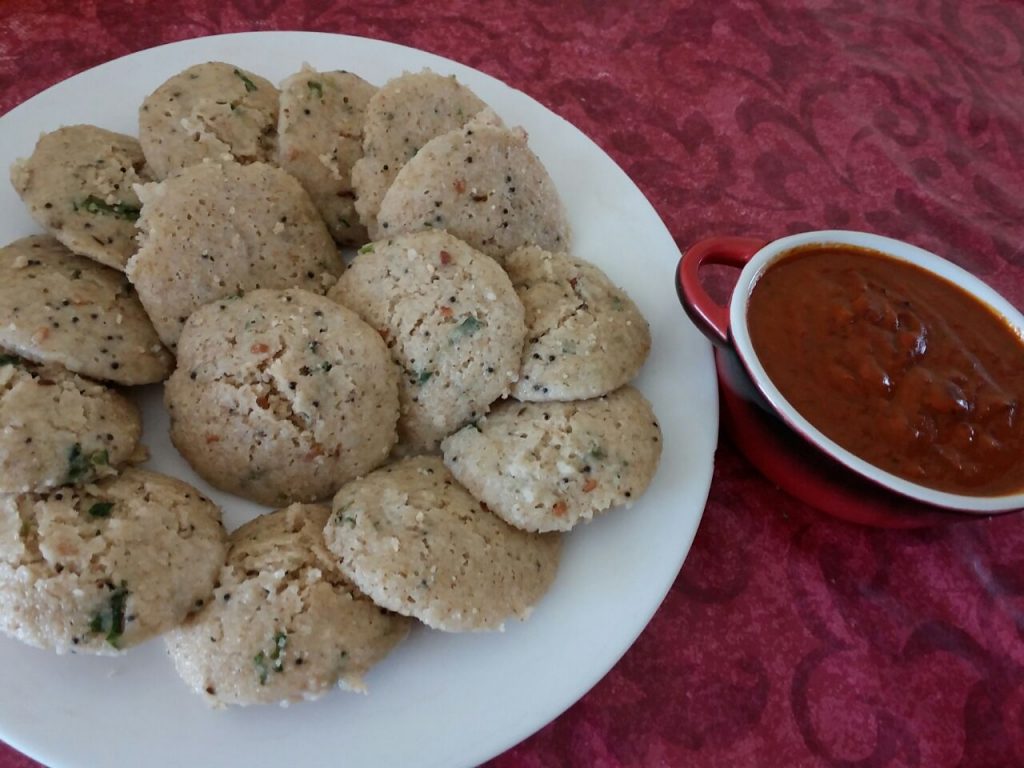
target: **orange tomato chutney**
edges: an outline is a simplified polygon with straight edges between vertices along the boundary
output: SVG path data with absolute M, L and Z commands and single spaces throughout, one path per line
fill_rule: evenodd
M 788 402 L 816 428 L 848 451 L 889 473 L 936 490 L 971 496 L 999 496 L 1024 490 L 1024 339 L 1005 319 L 953 283 L 917 267 L 872 250 L 840 244 L 816 244 L 798 247 L 765 269 L 749 296 L 747 323 L 753 348 L 768 376 Z

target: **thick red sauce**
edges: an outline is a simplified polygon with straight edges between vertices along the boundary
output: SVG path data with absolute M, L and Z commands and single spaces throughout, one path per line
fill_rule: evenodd
M 823 433 L 849 451 L 888 472 L 933 489 L 973 496 L 996 496 L 1024 490 L 1024 340 L 1005 320 L 954 284 L 921 269 L 870 250 L 827 244 L 800 247 L 766 269 L 752 290 L 748 308 L 748 327 L 754 349 L 771 380 L 794 408 Z

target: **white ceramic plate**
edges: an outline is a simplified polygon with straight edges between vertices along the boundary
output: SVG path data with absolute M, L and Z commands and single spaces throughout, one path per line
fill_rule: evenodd
M 159 639 L 115 659 L 52 655 L 0 637 L 3 691 L 0 701 L 0 738 L 50 766 L 290 766 L 470 766 L 486 760 L 533 733 L 576 701 L 615 664 L 648 622 L 674 580 L 690 546 L 707 498 L 718 426 L 717 392 L 710 347 L 679 309 L 671 278 L 680 253 L 656 213 L 623 171 L 582 133 L 529 97 L 480 72 L 424 52 L 378 41 L 327 34 L 266 32 L 196 39 L 140 52 L 86 71 L 41 93 L 0 118 L 0 167 L 30 153 L 38 134 L 64 124 L 89 123 L 135 135 L 137 106 L 158 84 L 189 65 L 210 60 L 230 61 L 278 82 L 307 62 L 319 69 L 348 69 L 375 83 L 424 67 L 457 75 L 505 119 L 528 129 L 531 146 L 548 168 L 569 210 L 577 253 L 599 265 L 634 298 L 652 325 L 653 353 L 636 384 L 652 402 L 665 434 L 661 468 L 648 492 L 629 511 L 617 511 L 569 535 L 557 581 L 529 621 L 500 633 L 456 636 L 420 629 L 368 676 L 369 696 L 333 692 L 318 702 L 213 712 L 179 681 Z M 252 517 L 260 508 L 205 486 L 170 446 L 158 387 L 142 393 L 150 466 L 193 483 L 222 505 L 229 529 Z M 0 185 L 0 244 L 38 230 L 7 183 Z

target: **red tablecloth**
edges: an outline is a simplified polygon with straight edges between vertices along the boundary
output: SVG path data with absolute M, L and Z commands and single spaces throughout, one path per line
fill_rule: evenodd
M 436 52 L 489 73 L 528 93 L 581 128 L 619 162 L 647 195 L 682 246 L 711 233 L 779 235 L 829 227 L 865 229 L 909 240 L 961 263 L 1024 308 L 1024 4 L 1008 0 L 887 2 L 880 0 L 782 0 L 637 2 L 382 2 L 361 4 L 315 0 L 187 0 L 180 2 L 9 0 L 0 4 L 0 112 L 83 68 L 156 44 L 213 33 L 265 29 L 320 30 L 380 38 Z M 1024 763 L 1024 522 L 1017 514 L 914 533 L 865 529 L 833 521 L 787 497 L 765 480 L 722 437 L 708 506 L 690 556 L 665 602 L 637 643 L 599 685 L 559 719 L 492 763 L 501 768 L 552 766 L 1020 766 Z M 0 768 L 22 768 L 36 764 L 0 745 Z

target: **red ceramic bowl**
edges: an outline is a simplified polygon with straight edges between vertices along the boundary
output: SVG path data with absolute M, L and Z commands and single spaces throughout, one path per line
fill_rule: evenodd
M 1024 508 L 1024 491 L 998 496 L 972 496 L 939 491 L 907 480 L 876 467 L 831 440 L 799 413 L 782 395 L 766 373 L 752 346 L 747 321 L 747 308 L 752 289 L 765 270 L 795 248 L 815 244 L 841 244 L 870 249 L 912 264 L 956 284 L 1000 316 L 1024 339 L 1024 315 L 986 284 L 961 268 L 934 254 L 901 241 L 866 233 L 836 230 L 799 233 L 769 243 L 751 238 L 719 237 L 701 241 L 686 251 L 680 261 L 676 278 L 681 303 L 700 330 L 716 345 L 731 347 L 760 395 L 784 424 L 811 445 L 864 479 L 907 498 L 946 509 L 973 514 L 988 514 Z M 736 267 L 741 270 L 727 307 L 715 302 L 703 287 L 700 276 L 701 267 L 714 264 Z

